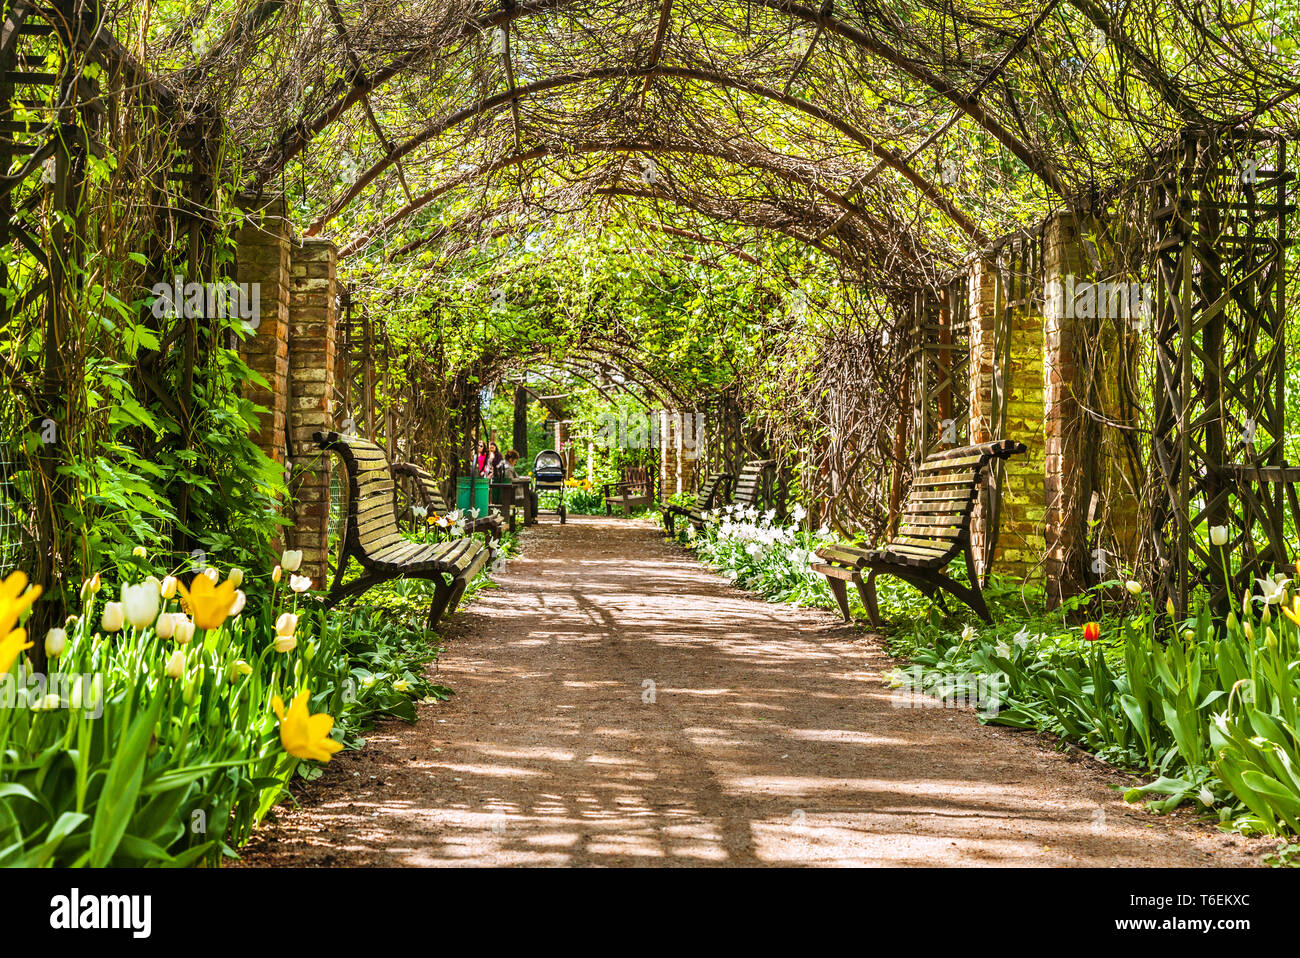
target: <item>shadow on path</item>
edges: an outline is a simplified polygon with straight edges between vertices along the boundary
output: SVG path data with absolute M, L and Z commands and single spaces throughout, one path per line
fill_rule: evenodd
M 707 571 L 647 522 L 574 516 L 565 527 L 547 521 L 526 531 L 522 557 L 511 561 L 491 588 L 452 620 L 437 678 L 458 692 L 449 702 L 423 707 L 417 725 L 385 724 L 360 752 L 341 754 L 293 810 L 260 832 L 245 857 L 249 865 L 707 865 L 854 864 L 908 865 L 1219 865 L 1255 863 L 1259 846 L 1178 817 L 1160 818 L 1126 805 L 1108 785 L 1120 777 L 1090 762 L 1046 749 L 1032 735 L 980 725 L 969 710 L 898 708 L 882 678 L 894 664 L 873 638 L 825 612 L 764 603 Z

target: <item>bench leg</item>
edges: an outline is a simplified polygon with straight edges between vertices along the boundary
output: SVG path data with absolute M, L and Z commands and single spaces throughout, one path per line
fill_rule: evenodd
M 967 602 L 987 624 L 992 624 L 992 618 L 982 594 L 979 577 L 976 570 L 974 557 L 971 545 L 968 540 L 965 551 L 965 559 L 970 587 L 971 601 Z
M 663 512 L 663 517 L 667 533 L 670 538 L 675 538 L 674 523 L 674 514 L 670 509 Z
M 869 573 L 865 581 L 859 576 L 855 581 L 860 597 L 867 612 L 871 625 L 875 628 L 880 628 L 881 623 L 878 606 L 875 580 L 877 573 L 873 568 Z
M 436 581 L 435 593 L 430 608 L 426 627 L 430 631 L 434 630 L 446 610 L 454 590 L 454 583 L 445 582 L 439 577 Z
M 454 613 L 459 605 L 467 586 L 467 580 L 463 578 L 457 578 L 453 585 L 446 609 L 444 614 L 449 615 Z
M 841 611 L 844 622 L 848 623 L 852 621 L 847 598 L 847 589 L 846 584 L 843 580 L 827 575 L 826 580 L 834 598 Z

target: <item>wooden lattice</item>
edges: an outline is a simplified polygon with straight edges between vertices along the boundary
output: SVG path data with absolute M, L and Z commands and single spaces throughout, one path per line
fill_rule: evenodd
M 1153 510 L 1147 533 L 1157 562 L 1160 585 L 1179 610 L 1186 610 L 1190 592 L 1202 583 L 1211 589 L 1211 599 L 1221 608 L 1250 585 L 1249 579 L 1270 573 L 1289 561 L 1283 517 L 1287 494 L 1284 448 L 1285 413 L 1284 256 L 1289 175 L 1283 142 L 1250 134 L 1226 140 L 1192 133 L 1185 135 L 1154 185 L 1153 208 L 1157 225 L 1156 372 L 1152 465 L 1165 499 Z M 1230 526 L 1232 538 L 1222 549 L 1211 546 L 1207 532 L 1213 526 Z M 1227 553 L 1234 553 L 1239 582 L 1226 582 Z

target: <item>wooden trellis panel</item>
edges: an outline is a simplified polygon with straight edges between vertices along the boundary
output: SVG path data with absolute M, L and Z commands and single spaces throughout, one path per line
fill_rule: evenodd
M 1258 578 L 1289 562 L 1283 516 L 1290 488 L 1284 458 L 1285 405 L 1284 256 L 1290 175 L 1286 170 L 1285 142 L 1248 133 L 1226 140 L 1188 133 L 1154 183 L 1152 203 L 1156 225 L 1156 371 L 1152 464 L 1168 502 L 1155 507 L 1148 532 L 1163 589 L 1179 610 L 1186 610 L 1190 593 L 1199 583 L 1207 586 L 1220 609 Z M 1208 526 L 1231 526 L 1234 538 L 1225 548 L 1235 554 L 1240 582 L 1225 582 L 1223 553 L 1208 544 Z
M 915 294 L 911 314 L 911 353 L 913 360 L 912 419 L 913 437 L 911 456 L 914 464 L 938 451 L 966 444 L 969 433 L 969 316 L 963 282 L 955 281 L 944 288 L 942 297 L 937 298 L 927 292 L 919 291 Z

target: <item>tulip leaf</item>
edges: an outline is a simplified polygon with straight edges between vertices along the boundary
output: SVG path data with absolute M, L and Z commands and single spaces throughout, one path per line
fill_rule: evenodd
M 108 864 L 126 832 L 140 790 L 149 743 L 161 712 L 164 695 L 156 694 L 149 708 L 139 713 L 120 735 L 116 754 L 109 769 L 95 814 L 91 832 L 90 860 L 93 867 L 103 867 Z

